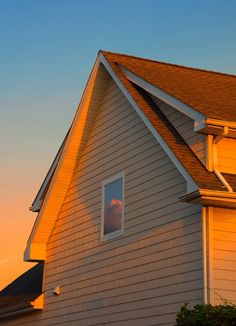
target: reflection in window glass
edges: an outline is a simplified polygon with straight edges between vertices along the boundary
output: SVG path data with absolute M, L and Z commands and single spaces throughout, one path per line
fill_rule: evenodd
M 104 186 L 104 235 L 113 232 L 120 230 L 122 227 L 122 208 L 123 210 L 122 193 L 123 189 L 122 188 L 122 178 L 121 178 L 109 183 Z

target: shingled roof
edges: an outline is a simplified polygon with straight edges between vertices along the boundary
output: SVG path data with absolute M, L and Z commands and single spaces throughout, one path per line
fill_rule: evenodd
M 217 72 L 209 71 L 151 60 L 123 54 L 114 53 L 103 50 L 99 52 L 102 53 L 117 76 L 143 112 L 165 141 L 199 187 L 198 188 L 222 191 L 226 190 L 213 172 L 209 172 L 184 141 L 180 141 L 181 135 L 176 137 L 177 131 L 173 132 L 173 129 L 155 104 L 144 90 L 129 81 L 123 73 L 121 67 L 125 68 L 177 99 L 208 118 L 230 121 L 236 121 L 236 76 Z M 236 179 L 234 175 L 222 173 L 235 192 L 236 190 Z M 39 210 L 51 181 L 43 182 L 45 190 L 40 198 L 41 202 L 39 206 Z M 50 171 L 53 176 L 55 167 Z
M 236 76 L 227 74 L 171 64 L 120 54 L 113 53 L 106 51 L 102 51 L 102 52 L 110 63 L 115 63 L 124 67 L 177 99 L 209 118 L 236 122 Z
M 6 287 L 0 292 L 0 319 L 7 317 L 14 313 L 14 315 L 27 312 L 32 311 L 33 301 L 39 297 L 42 293 L 43 269 L 43 263 L 39 263 L 21 275 L 15 280 Z
M 199 187 L 198 188 L 222 191 L 226 190 L 222 185 L 222 184 L 213 172 L 209 172 L 203 164 L 197 157 L 185 142 L 180 135 L 176 137 L 177 132 L 172 129 L 165 118 L 158 109 L 158 108 L 151 100 L 146 92 L 135 85 L 127 79 L 120 69 L 121 64 L 128 69 L 132 70 L 134 73 L 139 74 L 150 80 L 149 72 L 153 77 L 152 79 L 158 79 L 159 71 L 159 67 L 164 68 L 168 73 L 169 69 L 173 74 L 172 69 L 183 70 L 190 77 L 189 71 L 198 72 L 204 75 L 204 71 L 195 69 L 176 66 L 143 59 L 116 54 L 104 51 L 102 52 L 120 80 L 134 99 L 145 115 L 156 129 L 188 172 Z M 233 182 L 232 186 L 235 191 L 236 189 L 236 179 L 231 177 L 228 173 L 225 177 Z M 179 75 L 180 80 L 179 85 L 179 89 L 181 84 L 181 76 Z M 216 73 L 216 75 L 222 76 L 226 75 Z M 168 75 L 165 79 L 168 85 Z M 208 74 L 213 74 L 212 72 L 206 72 Z M 199 86 L 200 84 L 200 76 L 198 76 L 199 80 Z M 236 78 L 234 76 L 235 82 L 236 86 Z M 172 85 L 174 93 L 174 84 L 173 87 Z
M 134 108 L 163 149 L 186 180 L 186 195 L 180 199 L 206 205 L 236 208 L 236 180 L 235 175 L 225 173 L 221 174 L 209 171 L 174 127 L 153 100 L 145 86 L 153 85 L 162 90 L 176 101 L 180 101 L 182 111 L 184 112 L 190 109 L 192 115 L 202 118 L 209 117 L 213 119 L 236 121 L 236 114 L 235 110 L 236 98 L 234 92 L 236 81 L 235 76 L 179 66 L 105 51 L 100 51 L 86 86 L 66 141 L 62 146 L 60 154 L 52 166 L 48 175 L 53 177 L 46 178 L 34 203 L 38 201 L 38 206 L 31 208 L 39 213 L 30 236 L 24 256 L 27 261 L 45 260 L 46 254 L 46 244 L 51 233 L 66 192 L 69 186 L 79 151 L 86 143 L 92 124 L 89 119 L 93 120 L 95 111 L 94 104 L 100 105 L 95 94 L 96 87 L 103 85 L 102 91 L 98 91 L 100 100 L 104 95 L 108 85 L 104 80 L 105 76 L 111 76 Z M 131 74 L 126 72 L 131 72 L 136 78 L 130 78 Z M 224 105 L 225 111 L 221 110 Z M 231 127 L 235 128 L 233 122 Z M 222 183 L 223 176 L 226 177 Z M 144 85 L 140 83 L 140 78 Z

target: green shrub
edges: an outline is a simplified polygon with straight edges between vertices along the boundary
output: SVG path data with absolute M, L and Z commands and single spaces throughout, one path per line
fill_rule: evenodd
M 184 304 L 186 305 L 182 306 L 180 312 L 177 314 L 175 326 L 236 326 L 236 306 L 232 304 L 225 304 L 221 305 L 213 306 L 209 304 L 199 304 L 193 307 L 193 309 L 188 309 L 188 304 Z

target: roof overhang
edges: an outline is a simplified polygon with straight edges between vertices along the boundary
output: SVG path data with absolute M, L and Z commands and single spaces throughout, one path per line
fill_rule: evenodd
M 229 129 L 229 134 L 226 136 L 232 138 L 236 138 L 236 122 L 226 121 L 208 118 L 203 114 L 186 104 L 172 96 L 156 86 L 152 84 L 126 68 L 120 65 L 121 70 L 128 80 L 132 82 L 145 90 L 149 93 L 158 98 L 164 102 L 190 118 L 194 121 L 194 131 L 201 133 L 217 135 L 222 134 L 222 130 L 226 125 Z
M 151 84 L 151 83 L 132 72 L 126 68 L 122 66 L 120 66 L 122 72 L 126 77 L 126 78 L 146 91 L 156 97 L 186 115 L 195 121 L 200 122 L 206 119 L 206 116 L 179 100 L 162 90 L 155 85 Z
M 47 191 L 53 176 L 58 163 L 64 147 L 67 138 L 68 132 L 67 134 L 55 157 L 51 166 L 39 190 L 32 204 L 29 208 L 30 211 L 35 212 L 39 212 L 39 211 L 41 207 Z
M 197 190 L 198 186 L 189 173 L 180 161 L 176 156 L 160 134 L 155 127 L 151 124 L 149 120 L 145 115 L 129 92 L 123 84 L 103 54 L 102 54 L 100 58 L 101 61 L 114 80 L 129 102 L 141 119 L 145 124 L 154 137 L 158 142 L 174 164 L 178 170 L 185 179 L 187 183 L 187 192 L 191 192 Z M 136 81 L 137 85 L 147 91 L 147 87 L 145 88 L 147 82 L 138 76 L 134 74 L 125 68 L 120 66 L 122 72 L 127 79 L 135 83 L 130 76 L 137 77 L 139 82 Z M 198 118 L 202 120 L 202 115 Z M 128 75 L 129 72 L 132 75 Z M 167 97 L 169 95 L 165 93 Z M 151 83 L 150 85 L 154 87 Z M 152 95 L 151 91 L 150 92 Z
M 236 138 L 236 122 L 213 119 L 207 118 L 201 122 L 199 122 L 195 121 L 194 127 L 194 131 L 197 132 L 205 134 L 216 135 L 222 135 L 222 132 L 225 127 L 228 127 L 228 132 L 226 137 L 232 138 Z
M 34 211 L 39 211 L 38 215 L 30 235 L 24 255 L 24 261 L 38 261 L 45 260 L 46 254 L 46 246 L 62 204 L 68 188 L 77 162 L 78 156 L 84 145 L 89 132 L 89 127 L 94 116 L 94 111 L 99 104 L 98 98 L 102 99 L 103 94 L 105 94 L 110 77 L 105 68 L 101 65 L 100 54 L 96 61 L 91 73 L 71 127 L 67 136 L 59 151 L 40 191 L 34 202 L 32 209 Z M 103 81 L 98 90 L 94 90 L 94 86 L 98 78 Z M 46 193 L 41 196 L 46 189 Z
M 194 192 L 193 192 L 181 197 L 180 200 L 191 203 L 196 204 L 201 204 L 207 206 L 211 206 L 227 208 L 236 209 L 236 193 L 232 193 L 224 191 L 217 191 L 205 189 L 200 189 Z
M 31 240 L 32 241 L 28 241 L 28 243 L 24 253 L 24 260 L 27 261 L 35 262 L 40 261 L 45 261 L 46 257 L 46 241 L 43 243 L 38 243 L 34 242 Z
M 187 184 L 187 193 L 197 193 L 199 187 L 184 165 L 158 131 L 152 124 L 137 103 L 122 81 L 123 77 L 126 78 L 153 95 L 158 97 L 192 118 L 196 121 L 201 122 L 206 118 L 203 115 L 154 86 L 126 69 L 121 67 L 122 71 L 122 78 L 120 79 L 119 72 L 108 61 L 101 51 L 98 56 L 87 84 L 77 111 L 70 130 L 57 162 L 48 188 L 39 213 L 28 242 L 24 257 L 25 261 L 36 261 L 45 260 L 46 256 L 46 246 L 70 183 L 71 178 L 78 158 L 78 154 L 84 144 L 83 132 L 87 135 L 90 133 L 87 127 L 89 111 L 94 116 L 94 106 L 99 104 L 91 100 L 94 88 L 97 82 L 97 76 L 100 67 L 112 78 L 155 138 L 164 150 L 185 180 Z
M 33 312 L 42 310 L 44 306 L 44 294 L 39 295 L 34 301 L 21 303 L 21 304 L 14 305 L 7 307 L 4 308 L 4 307 L 0 309 L 0 319 L 2 319 L 14 317 L 20 315 L 31 313 Z

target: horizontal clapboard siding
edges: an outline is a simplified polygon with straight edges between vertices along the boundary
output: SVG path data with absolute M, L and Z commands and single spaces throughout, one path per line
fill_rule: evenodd
M 224 138 L 217 145 L 218 169 L 222 172 L 236 174 L 236 140 L 232 139 Z
M 111 83 L 94 123 L 85 148 L 79 159 L 69 188 L 48 245 L 45 272 L 45 310 L 34 316 L 34 325 L 80 325 L 173 325 L 176 314 L 184 302 L 195 304 L 201 302 L 203 297 L 202 242 L 201 207 L 180 202 L 179 197 L 186 193 L 186 182 L 145 126 L 114 83 Z M 125 173 L 125 232 L 123 236 L 108 241 L 100 242 L 101 198 L 101 187 L 102 181 L 122 171 Z M 52 295 L 52 289 L 57 285 L 61 285 L 61 295 L 57 297 Z M 22 325 L 31 325 L 32 319 L 25 317 L 22 321 Z
M 173 108 L 156 97 L 152 96 L 154 101 L 163 114 L 167 117 L 170 122 L 174 127 L 181 135 L 197 156 L 205 165 L 206 163 L 206 136 L 204 135 L 198 134 L 194 132 L 194 121 L 190 118 L 177 110 Z
M 218 304 L 223 303 L 223 300 L 226 300 L 235 304 L 236 304 L 236 210 L 225 209 L 217 208 L 213 208 L 213 241 L 212 245 L 213 257 L 213 282 L 214 294 L 213 299 L 214 304 Z

